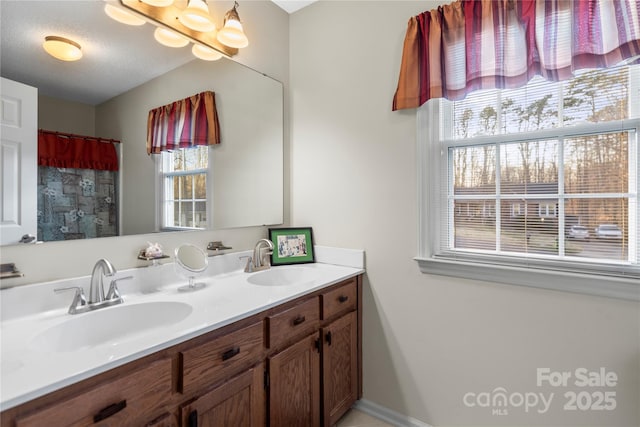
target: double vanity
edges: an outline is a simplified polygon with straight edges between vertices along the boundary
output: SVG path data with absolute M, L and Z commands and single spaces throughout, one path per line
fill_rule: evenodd
M 187 282 L 172 263 L 117 272 L 114 279 L 132 275 L 132 279 L 118 282 L 123 303 L 74 315 L 68 314 L 72 294 L 52 292 L 56 288 L 80 286 L 88 290 L 89 278 L 85 277 L 2 290 L 2 346 L 1 425 L 6 426 L 79 425 L 184 426 L 212 425 L 229 426 L 332 426 L 361 395 L 362 276 L 364 264 L 362 251 L 316 247 L 316 263 L 275 267 L 247 274 L 241 252 L 210 258 L 209 265 L 197 280 L 205 285 L 192 293 L 177 290 Z

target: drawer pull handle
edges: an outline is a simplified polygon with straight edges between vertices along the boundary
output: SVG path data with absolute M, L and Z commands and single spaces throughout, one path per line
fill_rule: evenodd
M 306 320 L 305 316 L 298 315 L 295 319 L 294 318 L 292 322 L 294 327 L 295 326 L 302 324 Z
M 328 331 L 325 335 L 325 339 L 328 345 L 331 346 L 332 342 L 332 335 L 331 331 Z
M 94 415 L 93 420 L 94 423 L 97 423 L 103 420 L 108 418 L 126 408 L 126 400 L 122 400 L 121 402 L 115 403 L 106 407 L 98 412 L 98 413 Z
M 227 351 L 222 354 L 222 360 L 225 361 L 232 358 L 240 353 L 240 349 L 239 347 L 235 347 Z
M 190 412 L 188 418 L 188 427 L 197 427 L 198 425 L 198 414 L 197 410 L 194 410 Z
M 342 295 L 340 296 L 339 296 L 338 300 L 341 304 L 342 303 L 346 302 L 349 298 L 348 296 Z

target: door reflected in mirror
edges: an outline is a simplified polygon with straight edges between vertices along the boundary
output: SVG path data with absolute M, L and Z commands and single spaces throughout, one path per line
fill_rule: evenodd
M 196 283 L 195 279 L 197 276 L 205 271 L 208 265 L 208 257 L 205 251 L 194 245 L 190 244 L 183 244 L 176 248 L 175 253 L 175 265 L 178 274 L 187 276 L 189 280 L 189 284 L 178 288 L 179 291 L 194 291 L 205 287 L 205 283 L 200 282 Z

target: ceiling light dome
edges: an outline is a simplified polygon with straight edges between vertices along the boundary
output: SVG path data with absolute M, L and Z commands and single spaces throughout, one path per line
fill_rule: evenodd
M 104 8 L 105 13 L 111 18 L 119 22 L 127 25 L 140 26 L 145 24 L 145 20 L 134 15 L 123 9 L 114 6 L 110 4 L 106 4 Z
M 63 37 L 55 36 L 46 36 L 43 45 L 44 50 L 52 56 L 60 60 L 67 61 L 74 61 L 79 60 L 83 56 L 80 45 L 72 40 Z
M 215 30 L 215 24 L 210 16 L 208 6 L 204 0 L 189 0 L 187 8 L 179 15 L 179 21 L 187 27 L 193 30 L 201 32 L 210 32 Z
M 193 55 L 200 59 L 208 61 L 214 61 L 223 57 L 222 53 L 208 47 L 203 46 L 198 44 L 193 44 L 192 51 Z
M 175 32 L 164 28 L 158 27 L 154 32 L 154 38 L 160 43 L 166 46 L 171 47 L 178 48 L 186 46 L 189 42 L 186 38 Z

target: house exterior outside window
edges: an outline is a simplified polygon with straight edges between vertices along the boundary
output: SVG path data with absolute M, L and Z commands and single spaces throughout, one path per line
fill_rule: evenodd
M 487 279 L 495 280 L 497 268 L 504 276 L 501 281 L 512 283 L 524 278 L 519 284 L 534 285 L 541 282 L 539 274 L 588 273 L 590 280 L 564 279 L 565 289 L 581 291 L 585 282 L 590 293 L 625 296 L 639 293 L 639 288 L 627 283 L 639 279 L 638 144 L 640 124 L 640 64 L 604 70 L 583 70 L 571 81 L 549 82 L 537 77 L 524 87 L 510 90 L 491 90 L 474 92 L 461 101 L 431 100 L 418 111 L 421 183 L 430 183 L 422 188 L 419 261 L 424 272 L 464 276 L 462 264 L 478 278 L 478 267 L 487 271 Z M 582 241 L 568 239 L 569 228 L 578 224 L 594 232 L 602 224 L 615 225 L 622 230 L 622 239 L 594 239 Z M 614 290 L 603 290 L 597 282 L 616 281 Z M 515 270 L 525 270 L 527 274 L 513 274 Z
M 158 220 L 161 230 L 196 229 L 206 229 L 208 225 L 208 194 L 210 194 L 209 151 L 209 146 L 197 146 L 192 148 L 183 148 L 172 151 L 163 151 L 159 157 L 158 166 L 158 182 L 160 199 Z

